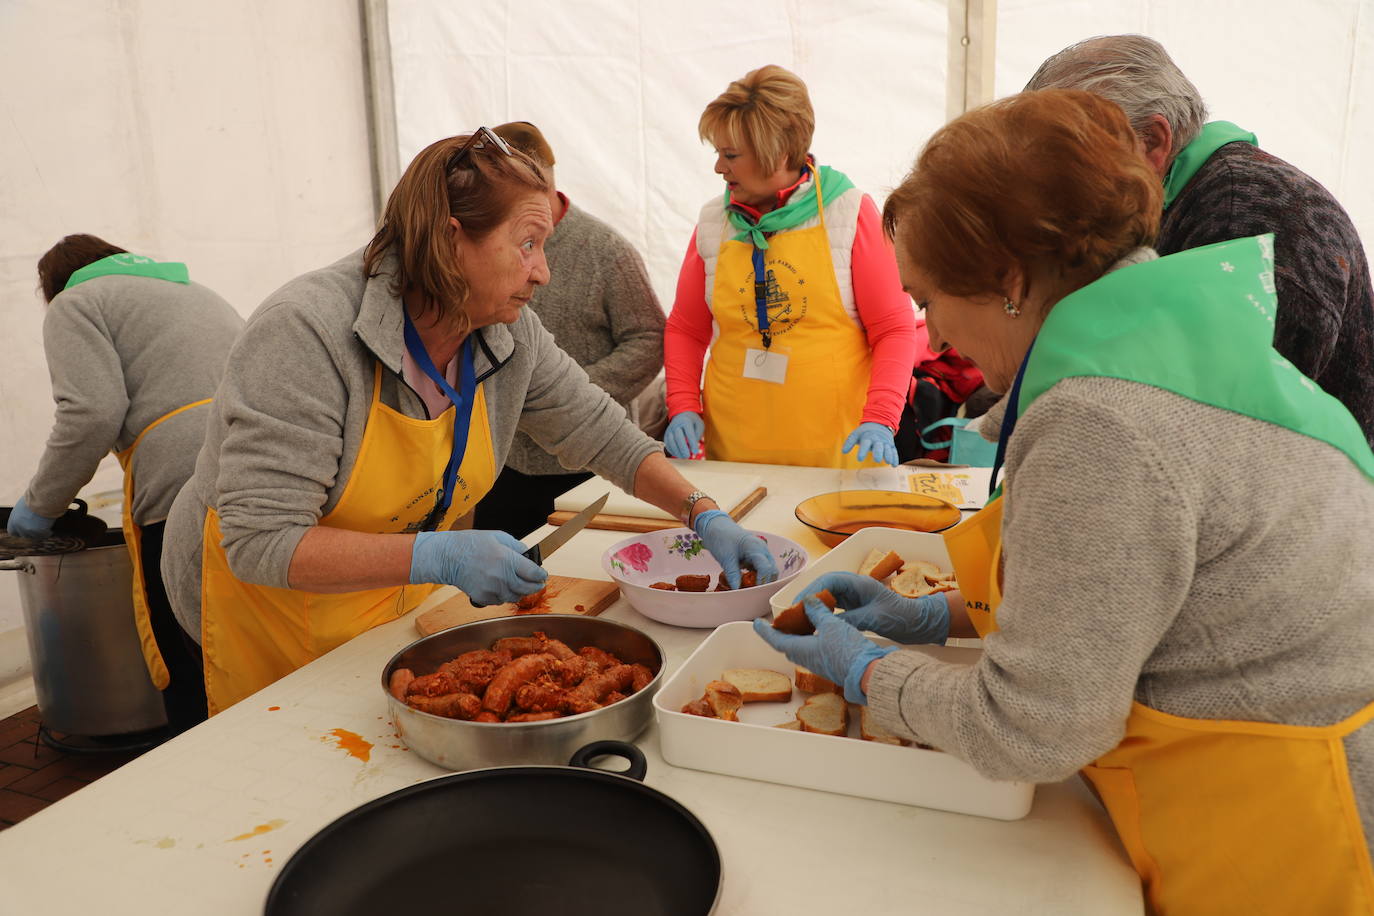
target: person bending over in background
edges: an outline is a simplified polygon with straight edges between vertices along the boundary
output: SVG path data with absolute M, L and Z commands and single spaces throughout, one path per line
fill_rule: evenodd
M 1297 368 L 1346 405 L 1374 445 L 1374 291 L 1364 246 L 1347 213 L 1325 187 L 1296 167 L 1260 149 L 1253 134 L 1226 121 L 1206 122 L 1207 109 L 1195 85 L 1181 72 L 1158 42 L 1139 34 L 1096 37 L 1067 48 L 1044 61 L 1025 89 L 1069 88 L 1090 91 L 1114 102 L 1126 112 L 1147 162 L 1164 183 L 1163 214 L 1156 248 L 1162 256 L 1234 238 L 1274 233 L 1278 310 L 1273 346 Z
M 499 125 L 493 132 L 546 168 L 551 187 L 548 193 L 555 230 L 544 246 L 550 277 L 529 304 L 559 346 L 586 371 L 591 381 L 606 391 L 633 416 L 633 400 L 662 370 L 662 338 L 665 316 L 649 282 L 643 260 L 631 244 L 613 228 L 570 202 L 554 182 L 554 152 L 538 127 L 523 121 Z M 481 529 L 500 529 L 519 539 L 548 521 L 556 497 L 592 475 L 585 472 L 571 473 L 525 432 L 518 432 L 495 484 L 477 506 L 474 526 Z
M 135 618 L 150 678 L 161 691 L 171 730 L 178 733 L 207 718 L 206 695 L 198 653 L 171 613 L 160 570 L 165 522 L 177 493 L 191 476 L 205 433 L 207 409 L 244 321 L 222 297 L 189 279 L 185 264 L 153 261 L 88 234 L 66 236 L 39 259 L 38 270 L 42 292 L 48 306 L 44 322 L 44 344 L 57 408 L 54 425 L 36 473 L 11 514 L 7 532 L 19 537 L 46 537 L 82 487 L 91 480 L 106 452 L 115 451 L 124 470 L 123 526 L 132 562 Z
M 787 636 L 758 620 L 756 630 L 795 662 L 839 683 L 894 734 L 951 752 L 991 779 L 1053 783 L 1081 770 L 1096 789 L 1144 883 L 1154 913 L 1374 913 L 1374 664 L 1374 538 L 1374 456 L 1350 411 L 1273 353 L 1272 236 L 1242 238 L 1160 258 L 1148 247 L 1159 223 L 1161 184 L 1137 153 L 1132 127 L 1115 103 L 1082 91 L 1048 90 L 1021 94 L 963 115 L 936 133 L 884 207 L 905 285 L 927 308 L 928 327 L 982 367 L 989 387 L 1009 394 L 986 415 L 1005 450 L 1006 485 L 984 510 L 944 534 L 961 592 L 908 599 L 853 573 L 831 573 L 806 586 L 805 596 L 827 588 L 847 612 L 833 615 L 814 597 L 805 599 L 817 636 Z M 985 644 L 971 667 L 872 643 L 864 629 L 907 645 L 978 633 Z
M 682 266 L 664 340 L 669 424 L 663 440 L 670 456 L 688 459 L 702 448 L 710 459 L 821 467 L 856 467 L 866 459 L 897 464 L 894 440 L 916 357 L 915 319 L 911 301 L 901 289 L 890 244 L 884 238 L 876 205 L 844 175 L 809 156 L 815 118 L 805 84 L 791 72 L 771 64 L 746 74 L 706 107 L 699 121 L 699 135 L 717 150 L 715 171 L 726 181 L 725 192 L 704 205 Z M 701 365 L 709 347 L 704 383 Z
M 549 278 L 542 247 L 554 227 L 543 168 L 486 128 L 429 144 L 408 166 L 388 200 L 379 230 L 365 248 L 285 284 L 254 313 L 236 345 L 209 420 L 205 446 L 193 476 L 172 507 L 163 567 L 174 612 L 204 648 L 207 695 L 214 714 L 354 637 L 411 611 L 441 584 L 457 586 L 476 604 L 509 603 L 543 588 L 548 573 L 524 555 L 524 545 L 503 531 L 451 530 L 489 490 L 519 429 L 569 467 L 586 467 L 692 526 L 737 588 L 742 566 L 754 568 L 765 583 L 778 574 L 764 541 L 747 533 L 679 473 L 606 392 L 595 385 L 524 306 Z

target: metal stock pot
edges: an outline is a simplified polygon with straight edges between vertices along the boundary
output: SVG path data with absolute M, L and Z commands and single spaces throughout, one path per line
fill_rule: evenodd
M 154 730 L 167 723 L 160 692 L 153 686 L 144 663 L 132 607 L 132 567 L 122 531 L 107 531 L 104 521 L 86 514 L 85 504 L 78 500 L 78 507 L 57 520 L 52 538 L 38 541 L 5 538 L 0 545 L 0 570 L 16 570 L 38 706 L 42 715 L 45 741 L 51 732 L 84 736 L 127 735 Z M 10 509 L 0 507 L 0 529 L 6 523 Z

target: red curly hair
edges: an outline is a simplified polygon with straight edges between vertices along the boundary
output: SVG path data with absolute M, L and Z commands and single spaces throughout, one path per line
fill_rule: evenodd
M 1136 149 L 1136 137 L 1120 107 L 1098 96 L 1077 90 L 1028 91 L 976 109 L 950 122 L 931 137 L 908 175 L 885 201 L 883 223 L 890 238 L 900 225 L 905 255 L 942 291 L 959 297 L 1002 293 L 1011 270 L 1018 267 L 1024 276 L 1057 275 L 1076 288 L 1098 278 L 1111 264 L 1135 248 L 1154 243 L 1161 214 L 1162 184 Z

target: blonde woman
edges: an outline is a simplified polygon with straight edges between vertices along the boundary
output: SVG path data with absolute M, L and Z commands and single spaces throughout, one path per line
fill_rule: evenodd
M 675 299 L 665 333 L 665 369 L 670 420 L 664 438 L 668 454 L 681 459 L 702 452 L 712 459 L 826 467 L 856 466 L 867 460 L 897 464 L 894 436 L 911 379 L 917 345 L 913 304 L 903 291 L 875 203 L 839 171 L 819 164 L 809 152 L 815 120 L 805 84 L 788 70 L 772 65 L 749 72 L 708 105 L 699 120 L 699 135 L 717 150 L 716 169 L 727 187 L 704 206 L 681 269 Z
M 458 586 L 477 604 L 509 602 L 541 589 L 547 574 L 503 531 L 449 530 L 489 490 L 519 428 L 571 468 L 586 467 L 693 526 L 736 586 L 742 563 L 768 581 L 777 574 L 769 551 L 683 478 L 604 390 L 596 387 L 525 307 L 549 276 L 542 247 L 553 228 L 547 176 L 537 164 L 484 128 L 429 145 L 408 167 L 388 201 L 381 228 L 366 248 L 286 284 L 259 307 L 239 340 L 213 407 L 195 474 L 172 506 L 163 569 L 174 612 L 202 647 L 210 712 L 217 712 L 350 639 L 415 607 L 438 583 Z

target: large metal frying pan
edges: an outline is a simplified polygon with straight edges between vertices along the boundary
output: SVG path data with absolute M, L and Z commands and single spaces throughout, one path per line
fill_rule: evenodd
M 581 748 L 568 766 L 519 766 L 482 769 L 441 777 L 393 792 L 345 814 L 307 841 L 289 860 L 270 889 L 265 908 L 266 916 L 377 916 L 392 913 L 573 916 L 703 916 L 714 910 L 721 882 L 721 863 L 716 844 L 700 821 L 672 798 L 642 783 L 647 762 L 634 745 L 605 740 Z M 593 757 L 619 755 L 632 761 L 624 775 L 588 768 Z

